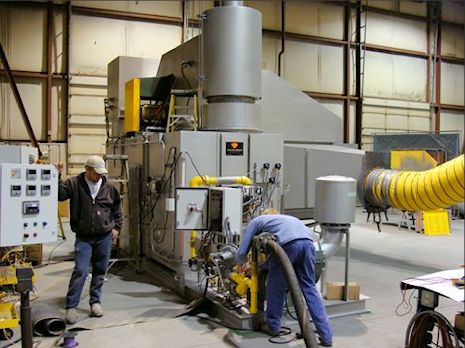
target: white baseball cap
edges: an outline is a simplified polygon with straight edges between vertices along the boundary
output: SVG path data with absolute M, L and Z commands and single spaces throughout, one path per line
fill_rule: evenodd
M 99 174 L 107 174 L 108 172 L 105 166 L 105 161 L 100 157 L 95 155 L 90 157 L 86 160 L 85 166 L 88 167 L 93 168 L 96 173 Z

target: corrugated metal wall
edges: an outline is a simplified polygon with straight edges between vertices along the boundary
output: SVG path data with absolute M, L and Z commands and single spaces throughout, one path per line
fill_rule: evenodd
M 68 141 L 69 173 L 75 173 L 82 170 L 82 164 L 90 154 L 104 154 L 106 137 L 104 109 L 104 100 L 107 94 L 107 64 L 119 55 L 157 58 L 181 43 L 181 27 L 172 25 L 139 22 L 77 15 L 73 15 L 71 19 L 71 55 L 70 66 L 71 76 L 69 114 L 69 134 Z M 174 11 L 180 10 L 178 1 L 161 4 L 162 14 L 167 12 L 172 15 Z M 131 4 L 131 9 L 142 11 L 153 11 L 154 4 L 145 4 L 145 6 L 133 8 Z M 117 9 L 126 6 L 127 2 L 105 2 L 104 6 L 108 8 L 114 3 Z M 96 2 L 82 1 L 76 1 L 76 5 L 97 5 Z M 179 11 L 178 17 L 182 16 Z
M 106 67 L 117 55 L 128 55 L 156 58 L 182 42 L 182 21 L 183 5 L 181 1 L 73 1 L 74 12 L 71 17 L 69 70 L 70 74 L 69 111 L 67 116 L 66 81 L 62 76 L 66 73 L 66 6 L 58 5 L 54 8 L 52 65 L 53 73 L 52 102 L 51 141 L 68 143 L 69 172 L 79 172 L 88 154 L 104 153 L 105 134 L 103 101 L 106 95 Z M 368 149 L 371 145 L 371 134 L 377 132 L 434 131 L 431 90 L 428 67 L 428 27 L 425 18 L 427 14 L 427 2 L 393 1 L 369 1 L 369 7 L 375 9 L 367 11 L 365 70 L 364 77 L 362 131 L 362 147 Z M 341 123 L 347 117 L 348 141 L 355 142 L 355 112 L 354 101 L 346 91 L 344 58 L 345 52 L 345 25 L 346 10 L 342 4 L 303 1 L 287 1 L 286 6 L 286 49 L 283 56 L 282 77 L 316 98 L 341 117 Z M 47 73 L 47 8 L 43 5 L 0 4 L 0 38 L 13 70 Z M 442 2 L 441 55 L 449 57 L 441 61 L 440 98 L 442 104 L 440 130 L 463 130 L 464 80 L 463 5 L 452 2 Z M 281 1 L 244 1 L 246 5 L 259 9 L 263 17 L 263 68 L 278 72 L 278 54 L 281 49 Z M 46 141 L 46 79 L 40 76 L 36 78 L 17 77 L 17 82 L 36 135 L 42 142 Z M 0 74 L 0 140 L 27 140 L 27 134 L 4 76 Z M 213 1 L 188 1 L 187 16 L 192 19 L 213 5 Z M 350 93 L 354 93 L 354 61 L 349 61 Z M 355 11 L 351 8 L 349 22 L 354 23 Z M 185 36 L 192 37 L 198 31 L 191 28 Z M 354 41 L 354 25 L 348 34 Z M 354 57 L 353 44 L 350 56 Z M 158 15 L 162 20 L 154 20 Z

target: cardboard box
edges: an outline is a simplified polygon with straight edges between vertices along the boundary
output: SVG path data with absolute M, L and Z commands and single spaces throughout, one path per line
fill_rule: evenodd
M 326 282 L 326 294 L 325 298 L 329 300 L 342 300 L 344 295 L 344 282 Z M 349 282 L 349 286 L 348 297 L 349 300 L 359 300 L 360 296 L 360 285 L 355 282 Z
M 28 245 L 24 246 L 24 250 L 26 258 L 26 260 L 34 264 L 41 264 L 42 262 L 43 257 L 42 244 L 30 244 L 32 245 Z
M 455 323 L 454 327 L 462 331 L 465 331 L 465 321 L 464 312 L 462 312 L 457 314 L 456 313 L 455 319 Z

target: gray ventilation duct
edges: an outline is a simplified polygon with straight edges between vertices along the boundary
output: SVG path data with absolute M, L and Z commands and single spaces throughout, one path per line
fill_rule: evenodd
M 256 103 L 261 97 L 261 12 L 248 7 L 239 6 L 240 1 L 225 1 L 223 7 L 216 7 L 206 11 L 203 16 L 202 55 L 203 96 L 208 104 L 204 105 L 202 130 L 256 132 L 260 131 L 260 106 Z

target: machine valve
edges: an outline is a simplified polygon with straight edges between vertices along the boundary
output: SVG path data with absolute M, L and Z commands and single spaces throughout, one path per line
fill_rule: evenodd
M 275 163 L 275 169 L 280 170 L 282 166 L 281 163 Z

